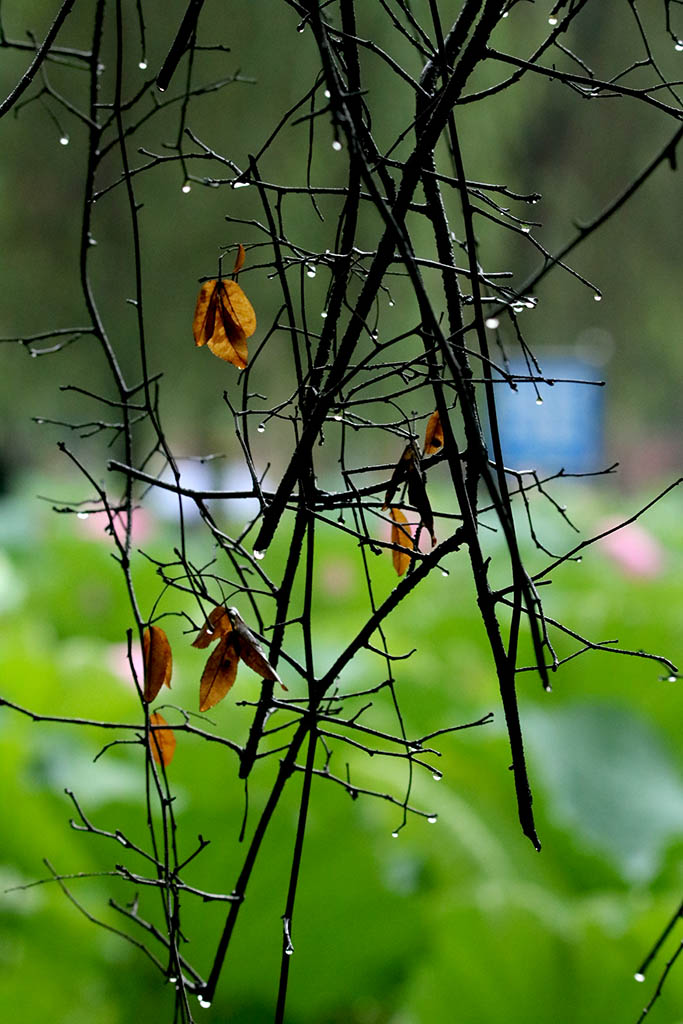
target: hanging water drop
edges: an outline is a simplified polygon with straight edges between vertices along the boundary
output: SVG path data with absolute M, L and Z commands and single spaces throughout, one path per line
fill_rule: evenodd
M 443 777 L 442 773 L 438 772 L 434 772 L 432 778 L 433 776 L 434 781 L 441 781 Z
M 342 416 L 339 414 L 335 414 L 333 417 L 334 420 L 338 422 L 341 422 L 342 420 Z
M 190 193 L 191 189 L 191 187 L 190 183 L 186 181 L 181 188 L 181 192 L 185 194 L 186 194 Z
M 168 983 L 173 984 L 175 984 L 178 980 L 176 976 L 169 976 L 167 980 L 168 980 Z
M 297 32 L 301 34 L 302 33 L 303 33 L 305 29 L 305 25 L 302 21 L 297 27 Z
M 494 317 L 490 317 L 485 320 L 485 326 L 489 329 L 497 329 L 499 326 L 499 322 L 498 318 Z
M 329 90 L 325 88 L 324 93 L 325 98 L 329 99 L 331 98 L 331 94 Z
M 673 674 L 672 674 L 668 676 L 666 681 L 672 683 L 676 682 L 677 680 L 677 676 Z
M 543 398 L 539 395 L 536 400 L 536 405 L 539 405 L 537 406 L 543 405 Z
M 290 956 L 293 954 L 294 950 L 292 946 L 290 945 L 289 945 L 284 949 L 285 955 Z
M 392 838 L 398 838 L 399 836 L 399 832 L 398 830 L 394 830 L 391 834 Z
M 602 301 L 602 295 L 599 293 L 595 293 L 593 297 L 594 297 L 594 301 L 598 302 Z
M 645 975 L 642 973 L 638 972 L 634 974 L 634 978 L 637 982 L 641 983 L 645 981 Z
M 439 817 L 436 814 L 428 816 L 427 821 L 432 824 L 436 823 Z
M 261 434 L 265 433 L 265 424 L 263 423 L 259 423 L 257 427 L 257 432 Z
M 255 560 L 262 560 L 265 556 L 265 550 L 258 550 L 254 549 L 253 556 Z
M 388 303 L 389 308 L 393 308 L 395 305 L 394 301 L 390 299 Z
M 674 47 L 675 51 L 679 52 L 683 52 L 683 40 L 679 39 L 675 45 Z
M 211 1001 L 206 999 L 201 995 L 199 995 L 198 1000 L 200 1007 L 205 1008 L 210 1008 L 211 1004 Z
M 66 146 L 69 145 L 70 140 L 68 136 L 65 134 L 60 137 L 59 141 L 62 146 Z
M 441 573 L 442 577 L 446 577 L 446 579 L 449 575 L 449 572 L 445 569 L 441 571 Z
M 310 265 L 307 268 L 306 273 L 309 278 L 315 278 L 316 274 L 316 269 L 314 266 Z
M 325 310 L 320 313 L 322 319 L 326 319 L 328 316 L 328 312 Z
M 548 24 L 552 26 L 556 26 L 558 22 L 558 18 L 554 16 L 550 16 L 548 19 Z
M 342 142 L 337 139 L 335 139 L 332 143 L 332 148 L 333 150 L 338 152 L 342 150 Z
M 81 511 L 77 513 L 77 518 L 81 520 L 87 520 L 89 517 L 89 513 L 84 511 Z M 118 835 L 117 838 L 119 838 Z
M 148 66 L 148 64 L 146 60 L 142 59 L 138 64 L 139 69 L 142 70 L 146 70 Z
M 582 556 L 579 555 L 575 560 L 577 563 L 581 563 L 582 561 Z
M 230 186 L 234 189 L 249 187 L 250 182 L 246 181 L 233 181 Z

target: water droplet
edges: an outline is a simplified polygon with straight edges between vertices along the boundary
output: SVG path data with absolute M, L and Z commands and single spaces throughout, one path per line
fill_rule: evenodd
M 335 139 L 332 143 L 332 149 L 337 152 L 342 150 L 342 142 L 337 139 Z
M 388 306 L 390 307 L 388 308 L 392 308 L 396 305 L 395 304 L 393 300 L 389 300 Z
M 253 553 L 253 557 L 257 560 L 262 560 L 265 556 L 265 550 L 258 550 L 254 549 Z
M 66 135 L 62 135 L 59 140 L 59 141 L 62 146 L 66 146 L 69 145 L 70 140 L 68 136 Z
M 528 309 L 534 309 L 536 304 L 536 301 L 531 299 L 527 299 L 524 304 Z
M 157 84 L 157 88 L 159 92 L 164 93 L 166 90 L 166 88 Z
M 432 778 L 433 776 L 434 781 L 441 781 L 443 777 L 442 773 L 438 772 L 434 772 Z
M 305 29 L 305 25 L 302 21 L 297 27 L 297 32 L 299 33 L 303 33 Z
M 314 266 L 309 265 L 307 268 L 306 273 L 309 278 L 315 278 L 316 274 L 316 270 Z
M 490 329 L 495 329 L 499 327 L 499 322 L 498 318 L 494 317 L 490 317 L 485 320 L 485 326 Z
M 577 563 L 581 563 L 582 561 L 582 556 L 578 555 L 580 556 L 577 556 L 576 561 Z
M 142 70 L 146 70 L 148 66 L 148 65 L 147 61 L 143 59 L 138 64 L 139 69 Z
M 507 11 L 502 14 L 502 18 L 507 18 L 509 14 L 509 12 Z
M 84 511 L 82 511 L 77 513 L 77 518 L 80 520 L 87 520 L 89 517 L 89 513 Z
M 543 405 L 543 398 L 539 395 L 536 400 L 536 405 L 539 405 L 537 406 Z
M 525 307 L 522 303 L 518 302 L 512 304 L 512 308 L 514 312 L 518 313 L 523 311 Z
M 378 330 L 377 332 L 376 330 L 372 332 L 371 336 L 374 341 L 377 341 L 378 339 Z
M 96 239 L 91 235 L 89 235 L 88 240 L 88 244 L 91 246 L 95 246 L 98 244 Z
M 595 293 L 593 297 L 594 297 L 594 301 L 598 302 L 602 301 L 602 295 L 599 293 Z
M 191 186 L 189 182 L 185 182 L 182 187 L 181 189 L 182 193 L 186 194 L 190 193 L 191 189 Z
M 42 424 L 44 423 L 44 419 L 40 418 L 35 418 L 34 422 L 37 424 Z
M 329 90 L 327 89 L 324 90 L 324 95 L 327 99 L 331 98 L 331 94 Z
M 438 816 L 434 814 L 435 815 L 432 815 L 428 816 L 427 821 L 432 824 L 437 822 L 438 818 Z
M 129 846 L 128 845 L 128 841 L 118 830 L 115 834 L 116 839 L 125 847 Z
M 642 973 L 638 972 L 634 974 L 634 978 L 637 982 L 641 983 L 645 981 L 645 975 Z
M 675 51 L 679 52 L 683 52 L 683 40 L 678 40 L 674 47 Z
M 342 420 L 342 416 L 339 414 L 335 414 L 333 417 L 334 420 L 338 422 L 341 422 Z
M 328 312 L 325 310 L 321 312 L 321 318 L 326 319 L 328 316 Z
M 289 945 L 284 949 L 285 955 L 290 956 L 293 954 L 294 950 L 292 946 L 290 945 Z
M 265 424 L 263 423 L 259 423 L 257 427 L 257 432 L 261 433 L 261 434 L 265 432 Z
M 250 182 L 246 181 L 233 181 L 231 187 L 234 189 L 249 187 Z
M 558 22 L 558 18 L 554 16 L 550 16 L 548 19 L 548 24 L 552 26 L 556 26 Z
M 676 682 L 677 680 L 677 676 L 672 674 L 668 676 L 666 681 L 672 683 Z
M 168 980 L 168 983 L 175 984 L 178 980 L 176 976 L 169 976 L 167 980 Z
M 442 570 L 441 574 L 443 578 L 444 577 L 448 577 L 449 576 L 449 572 L 446 570 Z
M 399 833 L 398 830 L 394 830 L 391 834 L 392 838 L 397 838 L 399 837 Z
M 202 995 L 198 995 L 198 1000 L 200 1007 L 205 1008 L 210 1008 L 211 1004 L 211 1000 L 206 1000 Z

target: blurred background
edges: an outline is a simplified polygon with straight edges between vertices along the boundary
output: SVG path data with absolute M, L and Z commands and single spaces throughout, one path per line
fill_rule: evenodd
M 466 566 L 455 557 L 391 621 L 389 640 L 418 651 L 402 665 L 397 689 L 410 734 L 495 713 L 494 724 L 444 738 L 436 774 L 417 778 L 413 802 L 439 815 L 435 825 L 417 818 L 394 839 L 399 815 L 378 801 L 356 801 L 322 781 L 315 788 L 297 915 L 288 1020 L 295 1024 L 385 1024 L 636 1021 L 674 940 L 640 986 L 632 976 L 680 900 L 683 798 L 678 687 L 659 663 L 595 652 L 565 664 L 548 696 L 530 673 L 519 690 L 543 852 L 536 855 L 518 828 L 495 681 Z M 548 548 L 562 551 L 632 514 L 681 473 L 681 179 L 666 162 L 621 212 L 568 260 L 603 296 L 558 270 L 544 279 L 518 320 L 543 369 L 567 365 L 608 384 L 592 391 L 578 423 L 568 427 L 558 411 L 577 404 L 546 385 L 541 406 L 525 389 L 505 415 L 506 448 L 516 466 L 533 457 L 552 473 L 575 458 L 577 471 L 621 463 L 617 474 L 552 486 L 581 533 L 577 535 L 541 495 L 532 500 L 536 529 Z M 106 394 L 111 389 L 103 359 L 82 339 L 56 355 L 33 358 L 20 343 L 0 344 L 2 419 L 0 535 L 0 670 L 4 697 L 38 712 L 127 721 L 137 713 L 125 658 L 126 597 L 99 518 L 55 515 L 52 504 L 84 498 L 83 486 L 55 450 L 61 438 L 104 475 L 103 442 L 49 422 L 92 420 L 93 404 L 59 387 L 70 383 Z M 48 875 L 42 857 L 61 872 L 108 872 L 122 855 L 111 843 L 70 830 L 69 785 L 97 825 L 143 839 L 142 749 L 119 746 L 92 764 L 105 739 L 92 731 L 42 724 L 5 710 L 0 718 L 0 757 L 5 826 L 0 862 L 0 996 L 18 1021 L 118 1024 L 134 1016 L 166 1021 L 172 1004 L 147 961 L 117 937 L 90 924 L 53 884 L 4 892 Z M 224 219 L 263 217 L 254 189 L 208 188 L 201 179 L 216 170 L 196 161 L 164 164 L 138 177 L 152 372 L 163 371 L 162 414 L 187 476 L 211 485 L 241 481 L 229 411 L 220 398 L 230 372 L 193 346 L 191 323 L 199 277 L 214 274 L 220 246 L 261 239 Z M 543 196 L 535 206 L 510 205 L 551 253 L 600 212 L 664 146 L 677 127 L 669 115 L 622 98 L 589 103 L 558 85 L 527 77 L 516 88 L 458 111 L 466 165 L 472 178 Z M 86 324 L 77 266 L 86 128 L 48 95 L 2 121 L 0 337 L 18 338 L 51 328 Z M 680 494 L 674 491 L 649 514 L 559 569 L 545 595 L 549 613 L 589 637 L 680 659 L 683 541 Z M 198 79 L 208 82 L 239 74 L 240 80 L 196 100 L 188 124 L 196 135 L 243 168 L 285 109 L 299 99 L 316 73 L 314 42 L 287 7 L 273 0 L 230 7 L 208 0 L 202 17 L 199 42 L 225 44 L 230 53 L 204 53 Z M 293 791 L 278 812 L 253 881 L 232 957 L 208 1020 L 261 1023 L 271 1019 L 296 798 Z M 243 796 L 233 762 L 184 737 L 171 769 L 187 854 L 198 832 L 213 840 L 187 880 L 205 888 L 230 888 L 238 866 Z M 124 367 L 133 368 L 135 346 L 128 218 L 120 189 L 96 208 L 93 271 L 98 300 Z M 321 531 L 316 657 L 327 665 L 338 648 L 339 623 L 361 620 L 367 604 L 358 552 Z M 628 5 L 589 4 L 566 42 L 604 79 L 644 55 Z M 143 54 L 132 9 L 127 13 L 127 88 L 153 80 L 185 7 L 171 1 L 146 13 L 148 47 Z M 487 269 L 514 270 L 518 285 L 539 266 L 540 257 L 525 238 L 479 223 Z M 410 118 L 379 65 L 367 64 L 377 142 L 386 149 Z M 526 57 L 547 32 L 550 4 L 515 6 L 496 40 L 498 47 Z M 185 904 L 191 959 L 206 970 L 223 922 L 220 907 Z M 136 522 L 136 546 L 162 559 L 177 541 L 167 505 L 151 500 Z M 44 0 L 2 5 L 3 29 L 9 39 L 43 38 L 56 6 Z M 131 900 L 131 888 L 107 878 L 75 880 L 69 887 L 96 918 L 124 927 L 106 899 Z M 407 779 L 357 752 L 339 751 L 336 772 L 400 793 Z M 201 663 L 177 624 L 173 700 L 193 708 Z M 262 172 L 283 183 L 300 181 L 306 126 L 262 160 Z M 665 33 L 663 5 L 651 6 L 646 27 L 664 76 L 681 79 L 683 55 Z M 258 696 L 258 681 L 245 673 L 234 699 L 214 709 L 218 728 L 240 741 L 250 716 L 236 701 Z M 321 118 L 313 172 L 319 184 L 340 184 L 346 169 Z M 177 108 L 171 104 L 132 145 L 162 154 L 177 134 Z M 249 261 L 242 281 L 267 324 L 277 308 L 276 286 Z M 293 206 L 289 221 L 302 245 L 325 250 L 327 231 L 304 202 Z M 683 970 L 672 974 L 651 1019 L 681 1024 Z M 149 613 L 160 590 L 152 565 L 137 555 L 134 568 L 142 609 Z M 28 54 L 1 49 L 0 95 L 6 95 L 26 67 Z M 82 106 L 84 89 L 71 69 L 50 65 L 49 85 Z M 389 46 L 386 14 L 364 4 L 359 32 Z M 75 7 L 62 42 L 87 48 L 91 11 Z M 286 454 L 276 425 L 267 424 L 256 450 L 277 468 Z M 398 286 L 382 316 L 390 332 L 413 320 Z M 325 306 L 325 276 L 306 281 L 306 309 L 316 319 Z M 358 688 L 377 684 L 374 664 L 360 660 L 351 683 Z M 272 779 L 266 764 L 251 786 L 255 807 Z M 377 561 L 378 582 L 386 593 L 395 583 L 390 561 Z M 467 90 L 474 93 L 502 75 L 488 66 Z M 529 543 L 527 553 L 532 573 L 549 560 Z M 274 361 L 260 369 L 266 388 L 278 386 Z M 237 529 L 245 511 L 227 507 L 225 525 Z M 392 715 L 378 706 L 377 727 L 396 728 Z M 189 460 L 209 452 L 225 455 L 207 465 Z M 102 176 L 119 173 L 114 153 Z

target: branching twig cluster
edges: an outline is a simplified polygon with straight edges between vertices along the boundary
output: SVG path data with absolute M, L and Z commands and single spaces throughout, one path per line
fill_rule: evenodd
M 442 24 L 443 5 L 429 0 L 417 15 L 407 0 L 378 0 L 387 24 L 382 39 L 367 37 L 364 6 L 352 0 L 282 0 L 292 13 L 291 31 L 310 33 L 317 56 L 313 77 L 300 83 L 300 98 L 265 127 L 262 147 L 240 163 L 229 144 L 202 136 L 193 123 L 193 111 L 204 96 L 258 76 L 255 68 L 242 75 L 227 47 L 214 41 L 202 0 L 190 0 L 169 52 L 141 85 L 131 86 L 131 68 L 148 68 L 144 1 L 95 0 L 87 51 L 63 45 L 74 0 L 64 0 L 43 42 L 8 39 L 0 23 L 0 47 L 26 54 L 31 63 L 0 106 L 0 116 L 34 103 L 46 104 L 60 129 L 74 118 L 86 127 L 79 274 L 88 321 L 11 338 L 36 355 L 52 356 L 73 344 L 96 344 L 107 362 L 115 396 L 70 384 L 100 410 L 86 421 L 60 420 L 61 426 L 112 449 L 103 484 L 101 462 L 60 444 L 89 487 L 85 504 L 62 504 L 59 511 L 102 511 L 130 600 L 129 658 L 151 624 L 180 613 L 190 635 L 205 627 L 214 608 L 236 602 L 254 634 L 267 648 L 269 666 L 288 681 L 285 696 L 265 677 L 258 702 L 240 701 L 252 719 L 244 744 L 201 727 L 180 707 L 170 729 L 224 745 L 244 783 L 263 758 L 279 761 L 272 788 L 251 828 L 245 816 L 243 865 L 226 894 L 205 892 L 183 882 L 182 871 L 207 843 L 180 860 L 170 774 L 152 755 L 149 736 L 156 729 L 140 678 L 138 724 L 47 717 L 4 700 L 4 705 L 36 720 L 115 731 L 115 742 L 144 744 L 148 846 L 93 824 L 74 795 L 75 828 L 118 843 L 148 864 L 146 876 L 117 863 L 111 873 L 161 898 L 164 929 L 140 916 L 138 905 L 113 905 L 142 940 L 126 934 L 176 986 L 176 1020 L 192 1021 L 191 994 L 210 1005 L 268 826 L 285 788 L 302 784 L 283 914 L 282 952 L 275 1021 L 283 1021 L 295 933 L 296 897 L 312 787 L 323 782 L 343 788 L 353 799 L 372 796 L 398 808 L 397 835 L 412 814 L 434 817 L 411 800 L 415 772 L 439 775 L 437 741 L 458 730 L 486 725 L 491 714 L 469 723 L 435 724 L 429 735 L 415 736 L 401 713 L 398 682 L 403 654 L 392 651 L 385 628 L 394 610 L 452 555 L 468 560 L 507 726 L 519 820 L 524 832 L 539 850 L 516 693 L 517 673 L 535 672 L 546 689 L 559 666 L 591 650 L 654 659 L 669 676 L 678 671 L 668 658 L 589 638 L 545 613 L 540 589 L 552 573 L 597 539 L 584 540 L 557 556 L 545 546 L 534 524 L 530 496 L 536 494 L 572 525 L 551 490 L 563 469 L 548 477 L 504 464 L 495 396 L 500 389 L 551 383 L 526 341 L 522 313 L 536 307 L 538 283 L 551 271 L 566 271 L 600 298 L 600 289 L 566 261 L 584 240 L 619 212 L 667 159 L 675 167 L 683 113 L 679 85 L 662 74 L 633 0 L 626 4 L 641 34 L 641 55 L 603 80 L 567 44 L 574 21 L 587 16 L 588 0 L 556 3 L 544 40 L 532 53 L 507 53 L 504 20 L 515 16 L 516 0 L 462 0 L 454 23 Z M 161 374 L 151 371 L 138 185 L 152 173 L 179 173 L 183 189 L 250 189 L 261 209 L 227 217 L 235 238 L 220 255 L 230 262 L 242 243 L 248 258 L 241 278 L 257 308 L 260 285 L 272 281 L 280 294 L 271 321 L 259 327 L 247 366 L 223 393 L 250 486 L 231 490 L 188 487 L 160 415 Z M 526 76 L 539 76 L 591 103 L 622 97 L 676 123 L 670 141 L 593 221 L 553 253 L 541 243 L 529 214 L 540 196 L 477 180 L 468 166 L 458 110 L 514 88 Z M 106 322 L 91 270 L 93 221 L 102 205 L 122 195 L 127 211 L 137 336 L 137 371 L 125 373 L 114 328 Z M 367 592 L 367 618 L 351 637 L 342 637 L 331 666 L 320 667 L 314 625 L 318 537 L 334 532 L 342 549 L 358 553 Z M 131 565 L 133 512 L 155 488 L 170 492 L 177 501 L 177 542 L 167 561 L 153 559 L 162 585 L 154 608 L 140 607 Z M 205 978 L 182 952 L 181 895 L 229 903 L 225 924 Z M 539 268 L 521 284 L 510 271 L 491 268 L 476 235 L 482 222 L 520 237 L 540 255 Z M 332 770 L 333 755 L 348 748 L 404 764 L 406 784 L 401 793 L 369 788 Z M 379 69 L 389 83 L 404 122 L 391 143 L 377 142 L 375 82 Z M 387 595 L 377 582 L 376 554 L 407 556 L 407 570 Z M 369 689 L 351 689 L 347 672 L 362 651 L 375 655 L 378 682 Z M 280 181 L 275 171 L 279 155 L 305 133 L 299 181 Z M 257 436 L 275 429 L 287 461 L 279 474 L 264 468 Z M 505 536 L 507 584 L 491 586 L 490 527 Z M 227 501 L 258 509 L 241 532 L 228 533 L 219 512 Z M 176 118 L 173 139 L 163 147 L 144 142 L 146 129 L 171 112 Z M 214 549 L 211 562 L 197 561 L 189 514 L 197 515 Z M 77 99 L 66 99 L 49 81 L 53 63 L 73 70 Z M 532 574 L 521 555 L 523 520 L 532 542 L 549 562 Z M 366 712 L 385 701 L 397 722 L 393 733 L 371 725 Z M 226 72 L 217 81 L 202 81 L 205 54 L 222 55 Z M 442 432 L 437 449 L 427 453 L 421 438 L 435 412 Z M 315 276 L 327 284 L 323 309 L 314 310 L 306 289 Z M 417 529 L 411 546 L 391 532 L 399 513 Z M 277 537 L 287 552 L 281 573 L 270 568 L 269 549 Z M 314 249 L 300 225 L 315 221 L 326 245 Z M 667 1 L 661 15 L 678 48 L 674 9 Z M 520 637 L 529 631 L 533 664 L 520 664 Z M 520 352 L 528 372 L 511 372 L 508 356 Z M 502 77 L 482 88 L 476 73 L 483 68 Z M 48 868 L 70 898 L 68 879 Z M 574 644 L 560 656 L 556 637 Z M 114 64 L 103 68 L 103 51 L 114 54 Z

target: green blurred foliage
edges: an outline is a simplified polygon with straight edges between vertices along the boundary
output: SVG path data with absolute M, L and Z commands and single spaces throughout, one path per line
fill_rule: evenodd
M 543 851 L 536 855 L 517 827 L 507 745 L 492 671 L 463 556 L 453 558 L 398 610 L 388 632 L 394 653 L 417 652 L 395 665 L 398 691 L 409 737 L 495 712 L 494 724 L 441 737 L 430 760 L 442 780 L 417 770 L 410 803 L 439 818 L 434 825 L 413 816 L 395 840 L 401 813 L 383 801 L 350 797 L 331 782 L 315 780 L 295 921 L 288 1020 L 295 1024 L 424 1024 L 455 1019 L 469 1024 L 541 1021 L 592 1024 L 596 1019 L 632 1023 L 655 985 L 656 967 L 642 987 L 631 976 L 679 900 L 681 839 L 680 700 L 655 662 L 593 652 L 570 662 L 559 670 L 552 695 L 543 694 L 535 677 L 521 678 L 522 714 Z M 5 697 L 39 713 L 133 722 L 140 716 L 131 681 L 125 681 L 126 596 L 100 524 L 54 513 L 27 495 L 50 490 L 50 480 L 29 480 L 22 495 L 2 508 L 0 669 Z M 116 746 L 92 763 L 102 746 L 122 733 L 31 721 L 6 709 L 0 717 L 2 795 L 6 824 L 0 873 L 3 889 L 47 876 L 43 856 L 61 873 L 110 871 L 122 860 L 133 871 L 145 864 L 115 842 L 69 829 L 74 810 L 63 789 L 70 786 L 93 824 L 146 843 L 141 746 Z M 121 940 L 85 920 L 53 883 L 3 895 L 0 919 L 0 999 L 20 1024 L 43 1019 L 121 1024 L 131 1019 L 166 1020 L 172 1003 L 151 963 Z M 549 613 L 590 636 L 669 654 L 683 595 L 680 523 L 672 501 L 655 508 L 647 525 L 666 558 L 652 577 L 629 576 L 603 548 L 565 567 L 545 596 Z M 300 785 L 295 778 L 276 814 L 252 880 L 214 1008 L 197 1012 L 208 1020 L 262 1023 L 271 1020 L 281 941 L 281 919 Z M 192 852 L 199 832 L 212 842 L 185 873 L 187 882 L 212 891 L 230 891 L 244 851 L 236 842 L 244 808 L 234 755 L 215 745 L 181 734 L 171 772 L 182 857 Z M 324 669 L 366 613 L 360 555 L 321 531 L 319 536 L 316 665 Z M 406 768 L 333 743 L 332 772 L 401 797 L 407 782 Z M 193 709 L 205 653 L 191 648 L 182 618 L 162 619 L 175 651 L 172 702 Z M 184 898 L 187 955 L 205 972 L 224 919 L 224 906 Z M 69 890 L 97 919 L 128 931 L 127 921 L 106 905 L 110 895 L 125 906 L 135 889 L 116 878 L 69 880 Z M 259 680 L 243 666 L 231 697 L 204 717 L 209 728 L 243 740 L 251 716 L 238 702 L 258 695 Z M 613 505 L 614 492 L 575 488 L 565 496 L 582 531 L 592 531 Z M 369 652 L 343 674 L 341 690 L 375 685 L 385 670 Z M 683 976 L 673 972 L 652 1020 L 678 1021 Z M 568 547 L 575 536 L 540 504 L 536 523 L 544 540 Z M 148 614 L 161 589 L 151 566 L 141 558 L 136 568 L 142 612 Z M 250 824 L 267 796 L 275 766 L 266 760 L 251 778 Z M 151 554 L 173 543 L 168 528 L 151 519 L 142 547 Z M 396 729 L 395 713 L 378 699 L 363 719 L 377 728 Z M 382 555 L 376 565 L 379 597 L 395 584 L 389 557 Z M 141 915 L 159 921 L 154 897 L 141 890 Z M 190 549 L 201 551 L 203 536 L 191 532 Z M 559 643 L 560 656 L 577 646 Z

